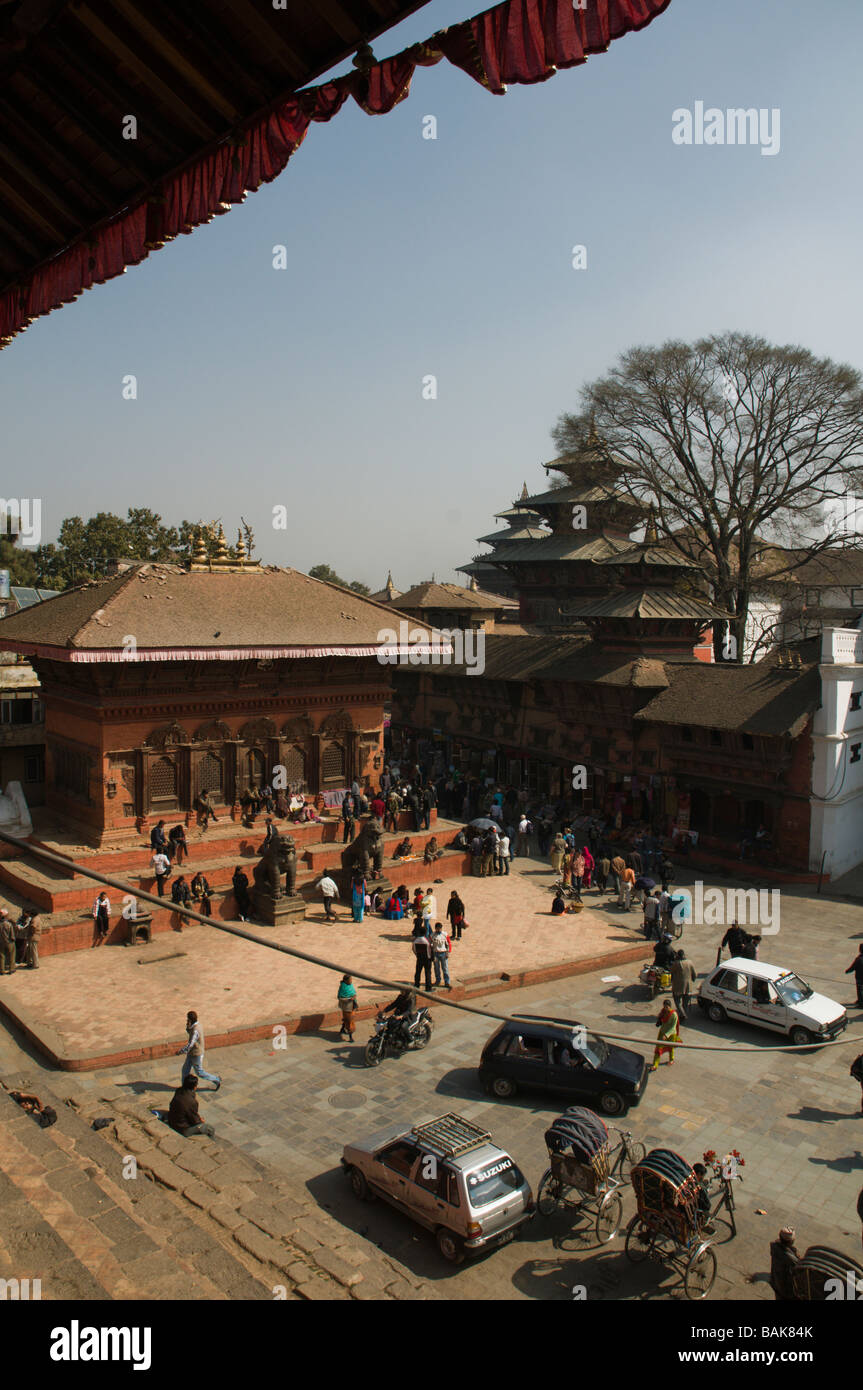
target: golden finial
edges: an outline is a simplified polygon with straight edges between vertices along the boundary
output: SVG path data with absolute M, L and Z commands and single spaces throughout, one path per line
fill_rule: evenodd
M 215 558 L 217 561 L 224 562 L 229 560 L 229 556 L 223 528 L 221 523 L 219 523 L 216 541 L 216 551 Z
M 238 539 L 236 549 L 236 555 L 237 561 L 241 564 L 245 563 L 247 556 L 246 546 L 243 537 L 242 530 L 238 528 Z
M 203 536 L 203 528 L 199 525 L 196 529 L 192 547 L 191 560 L 194 565 L 206 565 L 208 558 Z

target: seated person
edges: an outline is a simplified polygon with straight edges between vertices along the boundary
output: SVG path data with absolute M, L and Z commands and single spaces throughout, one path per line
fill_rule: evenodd
M 552 915 L 558 915 L 566 912 L 566 905 L 562 890 L 557 890 L 551 906 L 551 911 Z
M 398 898 L 402 905 L 403 911 L 407 909 L 410 895 L 406 885 L 402 884 L 397 887 L 395 895 Z
M 439 850 L 436 837 L 434 835 L 426 844 L 424 852 L 424 863 L 428 865 L 432 863 L 442 855 L 443 851 Z
M 579 1065 L 582 1059 L 566 1044 L 555 1044 L 554 1061 L 557 1065 L 572 1067 Z
M 394 859 L 410 858 L 413 853 L 410 839 L 406 836 L 403 841 L 398 845 L 394 853 Z
M 758 1004 L 767 1005 L 770 1001 L 768 981 L 760 979 L 753 979 L 752 984 L 752 989 L 753 1001 Z
M 517 1055 L 527 1058 L 542 1060 L 542 1047 L 532 1042 L 528 1043 L 522 1036 L 518 1035 L 516 1039 L 515 1051 Z
M 406 985 L 396 999 L 389 1004 L 381 1008 L 381 1014 L 393 1013 L 393 1030 L 400 1029 L 405 1042 L 410 1042 L 410 1023 L 416 1012 L 416 993 L 411 987 Z
M 671 944 L 671 936 L 666 932 L 658 943 L 654 946 L 654 963 L 657 968 L 661 970 L 668 970 L 676 957 L 675 951 Z
M 196 1093 L 198 1078 L 191 1072 L 184 1078 L 180 1087 L 174 1092 L 168 1112 L 168 1124 L 178 1133 L 184 1136 L 203 1135 L 214 1137 L 213 1127 L 203 1122 L 198 1109 Z
M 390 896 L 385 905 L 384 916 L 386 920 L 402 920 L 404 916 L 404 910 L 400 899 L 395 893 Z
M 453 842 L 453 848 L 463 851 L 467 851 L 469 847 L 469 840 L 466 829 L 464 828 L 458 832 Z
M 199 909 L 204 916 L 211 916 L 211 908 L 210 899 L 212 895 L 212 891 L 206 877 L 202 872 L 198 871 L 192 880 L 190 886 L 192 899 L 200 905 Z

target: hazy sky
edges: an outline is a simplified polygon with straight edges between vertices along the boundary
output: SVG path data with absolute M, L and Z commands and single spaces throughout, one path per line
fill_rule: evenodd
M 143 264 L 36 323 L 0 354 L 0 437 L 5 495 L 43 498 L 43 539 L 54 539 L 63 516 L 149 505 L 169 521 L 221 517 L 230 535 L 242 514 L 254 526 L 262 559 L 306 570 L 319 561 L 379 588 L 389 567 L 402 590 L 422 578 L 451 579 L 523 484 L 542 490 L 555 418 L 576 405 L 580 384 L 603 373 L 627 347 L 738 328 L 863 367 L 861 294 L 860 67 L 863 8 L 857 0 L 815 6 L 807 0 L 674 0 L 665 14 L 581 67 L 496 98 L 446 62 L 417 72 L 410 97 L 388 116 L 368 117 L 352 102 L 328 125 L 315 125 L 281 177 L 224 216 L 156 252 Z M 712 107 L 780 108 L 780 152 L 764 156 L 758 146 L 679 146 L 672 141 L 672 111 L 700 102 Z M 470 0 L 435 0 L 374 45 L 380 58 L 482 9 Z M 289 505 L 289 530 L 272 530 L 272 507 Z M 138 400 L 122 400 L 122 377 L 138 378 Z M 288 246 L 288 270 L 271 267 L 275 244 Z M 421 398 L 425 375 L 438 377 L 438 400 Z M 422 139 L 423 116 L 437 117 L 437 140 Z M 573 245 L 587 247 L 587 269 L 572 269 Z

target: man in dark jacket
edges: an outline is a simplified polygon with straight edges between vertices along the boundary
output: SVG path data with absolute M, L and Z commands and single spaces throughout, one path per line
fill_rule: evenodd
M 792 1282 L 793 1270 L 799 1260 L 799 1254 L 794 1242 L 796 1234 L 792 1228 L 786 1227 L 779 1231 L 778 1239 L 771 1243 L 770 1248 L 771 1262 L 770 1279 L 777 1301 L 796 1301 L 797 1297 Z
M 675 952 L 671 944 L 671 938 L 666 932 L 654 948 L 654 963 L 657 968 L 661 970 L 668 970 L 676 960 Z
M 727 946 L 731 957 L 742 957 L 749 940 L 748 935 L 735 920 L 728 929 L 723 937 L 717 952 L 716 965 L 720 962 L 723 948 Z
M 171 1101 L 168 1114 L 168 1122 L 171 1128 L 185 1137 L 197 1135 L 205 1135 L 210 1138 L 214 1137 L 214 1130 L 211 1125 L 204 1123 L 199 1113 L 196 1094 L 198 1079 L 191 1073 L 184 1078 L 180 1087 L 176 1089 Z
M 150 833 L 150 846 L 153 851 L 167 853 L 167 846 L 168 842 L 166 833 L 164 828 L 165 824 L 164 820 L 160 820 Z
M 671 964 L 672 991 L 675 1005 L 680 1020 L 685 1022 L 690 1003 L 692 990 L 696 977 L 693 965 L 686 957 L 683 949 L 679 949 L 676 953 L 676 957 Z
M 863 944 L 860 944 L 858 955 L 844 973 L 848 974 L 852 973 L 855 975 L 856 991 L 856 1004 L 858 1008 L 863 1008 Z

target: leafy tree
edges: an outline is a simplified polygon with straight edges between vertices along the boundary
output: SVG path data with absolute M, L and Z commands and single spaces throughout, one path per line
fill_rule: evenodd
M 583 387 L 579 414 L 562 414 L 551 434 L 562 453 L 576 451 L 592 427 L 625 468 L 618 484 L 638 501 L 654 503 L 662 536 L 704 566 L 717 607 L 731 614 L 737 653 L 742 660 L 747 614 L 765 551 L 779 544 L 787 549 L 787 574 L 834 543 L 823 530 L 825 510 L 851 491 L 860 492 L 863 455 L 863 393 L 860 372 L 794 346 L 773 346 L 760 337 L 728 332 L 689 345 L 675 340 L 656 348 L 631 348 L 606 376 Z M 773 581 L 780 573 L 771 566 Z
M 13 540 L 6 537 L 0 537 L 0 568 L 10 571 L 10 584 L 31 587 L 37 586 L 38 568 L 34 551 L 18 546 Z
M 319 564 L 312 567 L 308 572 L 310 577 L 340 586 L 367 597 L 371 592 L 368 586 L 359 581 L 346 582 L 327 564 Z

